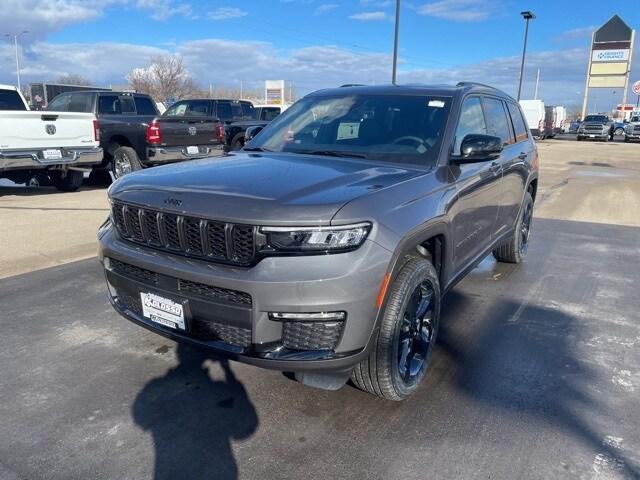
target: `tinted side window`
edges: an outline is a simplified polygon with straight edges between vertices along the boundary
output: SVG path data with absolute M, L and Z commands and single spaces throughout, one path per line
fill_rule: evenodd
M 508 109 L 512 120 L 517 142 L 525 140 L 528 138 L 528 129 L 525 121 L 518 106 L 510 102 L 507 102 Z
M 121 96 L 120 99 L 121 112 L 124 114 L 134 114 L 136 113 L 135 104 L 132 97 L 130 96 Z
M 147 97 L 134 96 L 134 99 L 137 112 L 138 115 L 147 115 L 152 116 L 157 115 L 158 111 L 157 113 L 155 106 L 151 100 Z
M 239 103 L 235 102 L 231 104 L 232 110 L 232 116 L 234 121 L 241 120 L 243 119 L 243 113 L 242 108 Z
M 463 103 L 459 122 L 456 131 L 453 154 L 457 155 L 461 154 L 461 145 L 464 138 L 470 134 L 487 134 L 487 130 L 481 102 L 479 97 L 468 97 Z
M 232 110 L 230 102 L 217 102 L 217 117 L 222 121 L 227 121 L 232 120 Z
M 92 101 L 93 95 L 89 93 L 83 92 L 76 92 L 78 93 L 73 93 L 67 96 L 69 100 L 68 105 L 66 111 L 75 112 L 88 113 L 92 112 Z
M 207 116 L 209 113 L 209 109 L 210 101 L 189 101 L 187 103 L 187 107 L 186 116 Z
M 70 100 L 70 95 L 66 94 L 56 96 L 52 101 L 51 101 L 47 107 L 47 111 L 64 111 L 62 112 L 68 111 L 69 104 Z
M 505 110 L 504 105 L 502 101 L 494 98 L 485 97 L 483 100 L 485 111 L 488 134 L 493 136 L 500 137 L 505 145 L 508 144 L 513 143 L 512 132 Z
M 280 110 L 277 108 L 263 108 L 260 120 L 270 121 L 277 117 L 280 113 Z
M 13 90 L 2 90 L 0 93 L 0 110 L 19 110 L 23 111 L 27 109 L 26 108 L 22 100 L 17 92 Z
M 103 114 L 122 114 L 119 97 L 116 95 L 100 95 L 98 103 L 98 113 Z
M 251 120 L 256 118 L 255 114 L 256 116 L 255 110 L 252 104 L 247 102 L 241 102 L 241 106 L 243 119 L 247 120 Z

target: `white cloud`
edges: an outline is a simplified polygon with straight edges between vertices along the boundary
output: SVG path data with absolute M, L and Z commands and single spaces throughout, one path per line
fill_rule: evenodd
M 429 3 L 417 7 L 417 13 L 424 15 L 431 16 L 443 19 L 462 22 L 482 21 L 487 19 L 493 12 L 495 6 L 493 2 L 488 0 L 441 0 Z
M 317 7 L 314 12 L 315 15 L 321 15 L 337 9 L 339 6 L 338 4 L 326 3 L 327 4 L 322 4 Z
M 248 12 L 235 7 L 220 7 L 212 11 L 207 14 L 207 18 L 214 20 L 226 20 L 238 18 L 248 15 Z
M 378 21 L 387 19 L 387 14 L 382 11 L 374 11 L 372 12 L 364 12 L 356 14 L 350 15 L 349 18 L 354 20 L 363 21 Z
M 179 15 L 188 17 L 192 17 L 192 8 L 190 4 L 176 2 L 172 0 L 136 0 L 134 6 L 139 9 L 149 10 L 152 19 L 163 21 L 175 16 Z
M 25 47 L 22 62 L 23 82 L 50 81 L 64 74 L 77 73 L 89 78 L 96 85 L 125 84 L 125 75 L 135 68 L 146 67 L 154 55 L 177 53 L 183 55 L 186 67 L 197 83 L 206 88 L 210 83 L 216 86 L 237 86 L 242 79 L 246 89 L 260 89 L 267 78 L 285 79 L 287 83 L 292 82 L 298 94 L 348 83 L 388 83 L 390 79 L 391 59 L 389 53 L 361 53 L 330 45 L 316 46 L 283 51 L 268 42 L 207 39 L 180 43 L 162 48 L 122 43 L 72 44 L 58 44 L 37 42 Z M 581 103 L 588 52 L 587 48 L 567 48 L 555 51 L 528 53 L 523 86 L 524 99 L 532 96 L 537 68 L 541 69 L 540 96 L 546 103 L 572 105 Z M 514 55 L 471 64 L 442 68 L 428 68 L 412 69 L 400 57 L 399 72 L 399 83 L 454 84 L 462 80 L 478 81 L 498 87 L 513 95 L 516 91 L 521 57 Z M 15 74 L 12 47 L 8 44 L 0 44 L 0 83 L 15 83 Z M 592 90 L 591 98 L 597 101 L 599 111 L 620 101 L 622 94 L 619 88 L 614 97 L 610 89 Z M 640 78 L 640 61 L 632 71 L 632 78 Z
M 556 41 L 565 42 L 578 40 L 591 39 L 593 32 L 599 27 L 595 26 L 586 26 L 588 27 L 583 27 L 571 29 L 563 32 L 555 38 Z

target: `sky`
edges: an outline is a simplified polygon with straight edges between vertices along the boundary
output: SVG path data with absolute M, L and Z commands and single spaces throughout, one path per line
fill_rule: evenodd
M 299 96 L 314 90 L 349 83 L 389 83 L 391 78 L 395 1 L 389 0 L 60 0 L 1 0 L 0 34 L 14 34 L 29 30 L 20 37 L 22 82 L 52 81 L 65 74 L 80 74 L 98 85 L 123 85 L 128 71 L 149 65 L 151 57 L 162 54 L 181 54 L 189 72 L 201 87 L 215 86 L 236 87 L 242 82 L 245 89 L 262 89 L 266 79 L 284 79 Z M 401 0 L 398 83 L 455 83 L 466 79 L 490 84 L 516 95 L 524 33 L 521 10 L 531 10 L 537 15 L 530 25 L 522 98 L 533 98 L 536 73 L 540 68 L 539 96 L 548 104 L 581 105 L 591 33 L 616 13 L 633 28 L 640 26 L 639 0 L 605 2 L 598 0 Z M 0 45 L 0 83 L 16 83 L 13 41 L 3 36 Z M 622 89 L 591 89 L 589 111 L 605 111 L 621 101 Z M 636 52 L 631 81 L 640 80 L 640 49 Z M 632 93 L 628 101 L 637 101 Z

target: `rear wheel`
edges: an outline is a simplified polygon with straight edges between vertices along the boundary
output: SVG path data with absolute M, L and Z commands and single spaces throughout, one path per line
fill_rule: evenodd
M 527 192 L 524 199 L 519 219 L 514 232 L 508 241 L 499 247 L 493 250 L 493 255 L 498 261 L 508 263 L 520 263 L 526 255 L 528 248 L 530 233 L 533 217 L 533 200 L 531 194 Z
M 433 266 L 429 261 L 419 258 L 412 258 L 403 267 L 390 289 L 380 328 L 377 334 L 373 348 L 368 357 L 360 362 L 353 370 L 351 379 L 358 388 L 382 398 L 398 401 L 406 398 L 416 391 L 426 372 L 432 354 L 438 328 L 440 311 L 440 288 L 437 274 Z
M 136 152 L 132 147 L 120 146 L 113 152 L 112 167 L 112 171 L 115 178 L 119 178 L 127 174 L 141 169 L 142 166 Z
M 231 150 L 234 151 L 239 150 L 243 148 L 245 144 L 245 139 L 244 135 L 240 134 L 235 136 L 233 140 L 231 146 Z
M 53 184 L 58 190 L 65 192 L 72 192 L 78 190 L 82 185 L 84 176 L 82 171 L 68 170 L 66 171 L 55 171 L 50 174 L 50 177 Z

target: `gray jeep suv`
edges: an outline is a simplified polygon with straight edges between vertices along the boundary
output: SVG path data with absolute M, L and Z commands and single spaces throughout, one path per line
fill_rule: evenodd
M 438 329 L 442 296 L 489 253 L 504 262 L 520 263 L 527 250 L 538 176 L 538 154 L 517 101 L 492 87 L 462 82 L 456 86 L 354 86 L 320 91 L 304 97 L 255 136 L 243 150 L 222 157 L 160 167 L 126 176 L 114 183 L 108 192 L 113 212 L 98 234 L 110 299 L 115 309 L 126 318 L 157 333 L 250 364 L 288 372 L 304 384 L 337 390 L 350 378 L 357 387 L 386 399 L 400 400 L 413 393 L 426 373 Z

